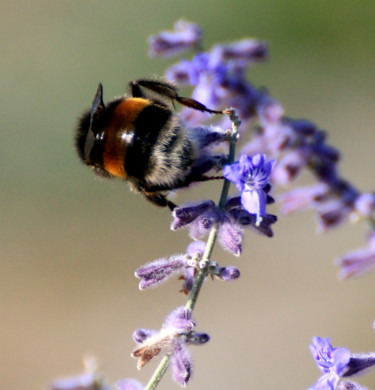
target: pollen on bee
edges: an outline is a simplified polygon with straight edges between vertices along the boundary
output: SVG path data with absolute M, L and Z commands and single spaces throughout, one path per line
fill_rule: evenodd
M 134 132 L 132 131 L 128 132 L 123 132 L 121 135 L 121 139 L 125 141 L 127 143 L 132 143 L 132 142 L 134 138 Z

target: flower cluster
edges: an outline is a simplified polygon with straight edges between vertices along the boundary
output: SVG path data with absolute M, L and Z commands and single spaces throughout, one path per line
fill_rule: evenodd
M 228 199 L 225 204 L 224 208 L 220 209 L 213 201 L 209 200 L 186 204 L 178 207 L 172 212 L 173 220 L 171 226 L 171 230 L 177 230 L 183 228 L 189 228 L 190 236 L 194 239 L 199 239 L 207 235 L 215 224 L 218 228 L 218 239 L 223 248 L 236 256 L 240 256 L 242 249 L 243 233 L 244 229 L 251 229 L 259 233 L 268 237 L 273 237 L 273 232 L 270 226 L 277 221 L 276 216 L 264 212 L 260 219 L 257 213 L 251 213 L 244 208 L 241 202 L 241 197 L 237 196 Z M 274 202 L 271 196 L 267 195 L 261 200 L 264 201 L 263 210 L 265 210 L 265 204 Z M 269 187 L 262 190 L 265 194 Z
M 163 258 L 155 260 L 141 267 L 135 271 L 135 276 L 141 279 L 138 287 L 142 290 L 156 286 L 165 281 L 174 275 L 183 275 L 179 278 L 184 281 L 181 291 L 187 294 L 191 291 L 197 271 L 202 267 L 201 261 L 205 250 L 206 244 L 201 241 L 194 241 L 187 247 L 186 254 L 180 254 L 174 255 L 168 258 Z M 240 277 L 240 272 L 237 268 L 230 266 L 222 267 L 216 262 L 210 261 L 207 269 L 207 273 L 218 280 L 227 281 L 232 281 Z M 208 264 L 204 263 L 205 267 Z
M 249 157 L 257 154 L 266 155 L 279 161 L 272 170 L 271 180 L 274 185 L 284 186 L 289 185 L 297 178 L 303 169 L 309 169 L 315 176 L 317 181 L 314 185 L 297 188 L 279 196 L 282 212 L 287 213 L 311 207 L 316 210 L 319 231 L 323 232 L 337 227 L 347 221 L 354 214 L 367 218 L 373 225 L 375 206 L 375 193 L 362 193 L 349 182 L 339 175 L 340 152 L 327 142 L 327 133 L 311 122 L 304 119 L 293 119 L 285 116 L 281 104 L 269 95 L 266 90 L 254 87 L 247 79 L 248 71 L 251 66 L 268 58 L 267 43 L 254 39 L 245 39 L 240 41 L 227 44 L 217 44 L 207 51 L 196 54 L 191 61 L 184 59 L 169 68 L 165 73 L 168 79 L 180 85 L 189 85 L 193 87 L 193 97 L 211 108 L 218 109 L 225 107 L 234 107 L 242 122 L 241 135 L 252 129 L 252 138 L 242 149 L 239 154 Z M 206 119 L 205 114 L 186 108 L 181 115 L 185 121 L 192 124 L 201 123 Z M 251 213 L 257 202 L 264 206 L 259 193 L 252 191 L 241 194 L 243 206 L 246 198 L 252 205 L 246 210 Z M 355 276 L 370 268 L 368 261 L 357 260 Z M 348 277 L 353 274 L 344 268 L 341 273 Z M 224 128 L 228 125 L 225 118 L 219 122 Z M 369 248 L 364 250 L 370 253 L 373 249 L 370 242 Z M 352 257 L 352 252 L 343 258 Z M 150 42 L 152 52 L 154 45 Z M 235 186 L 240 187 L 238 180 Z M 338 264 L 346 264 L 345 260 Z
M 173 378 L 184 387 L 190 379 L 192 368 L 192 362 L 190 354 L 187 348 L 188 344 L 201 345 L 209 341 L 209 336 L 205 333 L 199 333 L 194 331 L 196 324 L 191 317 L 191 310 L 180 307 L 167 316 L 162 328 L 159 332 L 153 330 L 143 329 L 138 329 L 133 333 L 133 338 L 138 345 L 137 349 L 133 351 L 132 356 L 138 359 L 138 369 L 142 368 L 152 359 L 162 353 L 170 357 Z

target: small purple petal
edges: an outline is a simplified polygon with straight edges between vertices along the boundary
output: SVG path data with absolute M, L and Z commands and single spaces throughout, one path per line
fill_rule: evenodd
M 375 195 L 371 193 L 364 193 L 359 196 L 358 197 L 355 202 L 355 209 L 361 214 L 367 216 L 371 216 L 373 213 L 375 209 Z
M 174 341 L 174 350 L 171 356 L 171 366 L 173 378 L 182 386 L 186 386 L 191 376 L 192 368 L 192 361 L 190 353 L 182 342 L 176 339 Z
M 231 266 L 226 266 L 228 267 L 222 267 L 220 270 L 220 276 L 218 277 L 224 281 L 232 281 L 237 279 L 240 277 L 240 273 L 239 269 L 236 268 Z
M 190 243 L 187 248 L 187 254 L 193 257 L 195 256 L 197 252 L 198 252 L 202 257 L 206 247 L 206 243 L 202 241 L 194 241 Z
M 228 218 L 226 218 L 222 225 L 219 227 L 218 234 L 218 240 L 222 247 L 232 253 L 233 255 L 237 256 L 241 255 L 243 234 L 241 229 Z
M 187 335 L 185 342 L 186 341 L 187 344 L 200 345 L 207 343 L 210 339 L 210 337 L 207 333 L 191 332 Z
M 263 190 L 246 190 L 242 192 L 241 202 L 245 210 L 252 214 L 256 214 L 256 225 L 260 226 L 259 225 L 263 217 L 265 214 L 267 197 Z
M 364 274 L 375 267 L 375 249 L 371 247 L 350 252 L 343 256 L 336 259 L 336 263 L 340 268 L 339 278 L 343 279 L 347 279 L 351 277 L 359 276 Z
M 146 339 L 156 334 L 157 333 L 155 330 L 151 330 L 141 328 L 134 331 L 132 337 L 134 341 L 138 344 L 142 344 Z
M 183 275 L 183 279 L 184 281 L 181 292 L 183 292 L 186 294 L 188 294 L 192 289 L 194 284 L 195 278 L 195 269 L 191 267 L 190 267 L 186 269 Z
M 186 256 L 182 255 L 174 255 L 168 259 L 162 258 L 149 263 L 135 271 L 135 276 L 142 279 L 139 284 L 139 288 L 143 290 L 150 287 L 154 287 L 160 283 L 166 281 L 170 277 L 175 274 L 181 271 L 183 267 L 187 266 L 187 261 Z
M 171 227 L 172 230 L 176 230 L 181 228 L 191 223 L 197 219 L 201 215 L 205 212 L 214 208 L 215 208 L 215 203 L 210 200 L 206 201 L 203 201 L 195 203 L 191 203 L 178 207 L 173 210 L 172 215 L 174 219 L 172 222 Z
M 195 326 L 195 322 L 191 319 L 191 310 L 187 309 L 184 307 L 180 307 L 176 309 L 173 312 L 168 315 L 164 323 L 165 327 L 173 328 L 177 328 L 181 331 L 188 332 L 192 330 Z

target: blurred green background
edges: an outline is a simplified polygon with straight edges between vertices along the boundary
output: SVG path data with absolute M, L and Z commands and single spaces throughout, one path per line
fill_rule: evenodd
M 282 102 L 289 116 L 309 118 L 330 132 L 330 141 L 343 152 L 342 172 L 363 190 L 374 189 L 375 49 L 375 2 L 371 0 L 310 1 L 292 0 L 215 1 L 79 0 L 18 1 L 2 0 L 0 8 L 1 168 L 0 213 L 0 389 L 40 389 L 53 378 L 80 372 L 82 356 L 87 352 L 96 354 L 109 381 L 135 376 L 146 384 L 156 363 L 138 372 L 130 354 L 134 346 L 131 335 L 138 326 L 158 329 L 168 313 L 186 301 L 178 292 L 181 283 L 173 280 L 153 291 L 139 292 L 133 273 L 138 266 L 156 258 L 184 251 L 189 239 L 186 232 L 169 232 L 170 215 L 129 192 L 126 183 L 100 181 L 77 160 L 72 143 L 73 131 L 77 116 L 90 105 L 99 81 L 103 82 L 105 100 L 123 93 L 127 82 L 136 78 L 161 74 L 172 61 L 148 59 L 146 39 L 150 34 L 171 28 L 176 18 L 185 17 L 204 26 L 204 46 L 208 48 L 214 43 L 252 36 L 269 40 L 271 56 L 270 61 L 253 69 L 250 76 L 255 85 L 264 85 Z M 241 279 L 233 284 L 210 282 L 206 284 L 194 313 L 199 330 L 208 332 L 213 339 L 205 347 L 192 348 L 196 368 L 189 389 L 231 388 L 272 389 L 304 389 L 313 384 L 320 374 L 307 349 L 313 335 L 331 338 L 334 345 L 347 347 L 354 351 L 375 350 L 375 338 L 371 325 L 375 317 L 375 273 L 347 282 L 338 282 L 332 258 L 364 244 L 365 226 L 347 226 L 324 236 L 317 236 L 312 213 L 289 217 L 281 217 L 272 240 L 248 233 L 242 258 L 234 258 L 217 247 L 213 257 L 223 264 L 237 265 L 242 271 Z M 188 192 L 181 200 L 217 197 L 218 187 L 207 185 Z M 371 374 L 361 379 L 361 383 L 375 388 L 375 376 Z M 160 388 L 173 390 L 177 385 L 167 376 Z M 277 205 L 271 211 L 278 214 Z

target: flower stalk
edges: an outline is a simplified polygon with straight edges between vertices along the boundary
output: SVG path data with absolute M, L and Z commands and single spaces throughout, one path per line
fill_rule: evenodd
M 209 261 L 215 245 L 218 230 L 218 226 L 216 223 L 212 228 L 209 235 L 201 262 L 201 268 L 197 273 L 192 289 L 190 292 L 185 308 L 192 311 L 194 308 L 204 281 L 208 273 L 208 269 Z M 234 109 L 228 109 L 223 112 L 228 115 L 232 125 L 232 129 L 229 138 L 229 149 L 228 164 L 234 163 L 236 142 L 238 138 L 238 129 L 241 123 Z M 159 364 L 149 382 L 144 389 L 147 390 L 154 390 L 158 385 L 166 372 L 169 365 L 169 355 L 165 355 Z M 219 201 L 219 208 L 223 209 L 229 193 L 230 181 L 226 179 L 224 179 L 223 185 Z

